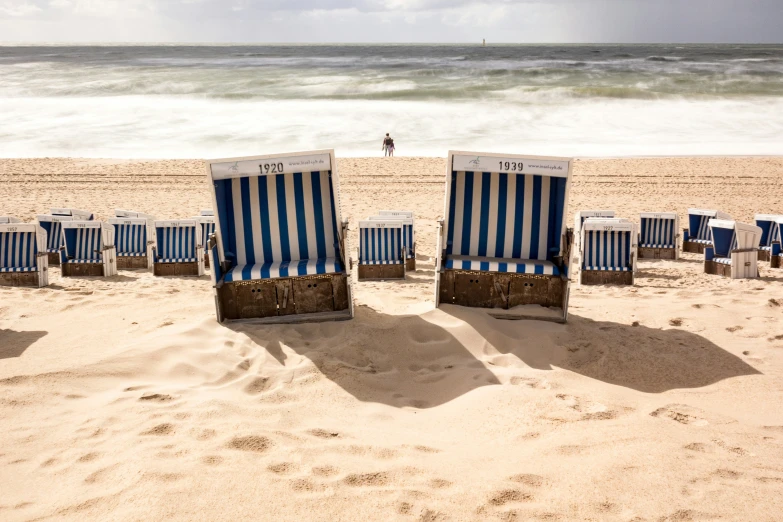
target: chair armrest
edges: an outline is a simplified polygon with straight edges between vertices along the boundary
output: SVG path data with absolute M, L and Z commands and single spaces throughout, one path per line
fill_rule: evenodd
M 771 246 L 771 255 L 775 256 L 779 256 L 781 253 L 781 244 L 778 242 L 773 242 Z
M 714 248 L 712 247 L 706 247 L 704 251 L 705 261 L 710 261 L 715 258 L 714 253 Z
M 683 229 L 683 235 L 682 233 L 683 239 L 683 241 L 689 241 L 690 236 L 689 235 L 689 229 Z
M 743 249 L 737 249 L 731 250 L 730 254 L 731 253 L 737 253 L 752 252 L 756 252 L 760 249 L 756 248 L 747 248 Z

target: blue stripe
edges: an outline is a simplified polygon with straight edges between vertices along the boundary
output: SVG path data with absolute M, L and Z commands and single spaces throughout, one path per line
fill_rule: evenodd
M 317 252 L 318 258 L 323 258 L 327 257 L 325 241 L 325 231 L 323 217 L 323 204 L 322 199 L 320 178 L 321 176 L 320 172 L 310 172 L 311 179 L 316 236 Z
M 290 261 L 291 259 L 289 235 L 286 204 L 285 181 L 283 174 L 276 176 L 276 187 L 278 211 L 278 222 L 280 229 L 281 253 L 282 261 Z
M 515 200 L 516 203 L 515 208 L 513 239 L 512 258 L 521 258 L 522 236 L 522 230 L 524 214 L 524 201 L 525 175 L 516 175 L 517 177 Z
M 470 239 L 472 219 L 474 172 L 465 172 L 464 189 L 464 202 L 461 245 L 461 250 L 459 253 L 462 255 L 469 255 L 470 251 Z
M 258 192 L 260 212 L 260 221 L 262 237 L 262 247 L 265 262 L 273 260 L 271 237 L 271 231 L 269 209 L 268 203 L 269 201 L 269 196 L 267 182 L 267 178 L 263 177 L 259 177 L 258 182 Z
M 240 178 L 240 191 L 242 203 L 243 224 L 245 257 L 247 264 L 256 264 L 255 253 L 253 238 L 253 230 L 252 221 L 253 217 L 251 208 L 250 195 L 249 178 Z
M 550 221 L 549 232 L 549 238 L 547 242 L 549 253 L 545 259 L 550 260 L 552 256 L 560 255 L 562 239 L 563 221 L 565 218 L 565 193 L 567 180 L 563 178 L 550 178 L 550 188 L 549 217 Z
M 305 213 L 305 206 L 303 186 L 302 173 L 296 173 L 293 175 L 295 200 L 296 206 L 297 226 L 297 230 L 299 249 L 299 259 L 309 259 L 307 231 L 307 219 Z
M 220 212 L 221 234 L 223 245 L 225 259 L 233 264 L 236 263 L 236 230 L 234 209 L 233 194 L 231 187 L 231 179 L 215 182 L 216 195 L 218 203 L 218 212 Z
M 506 213 L 508 190 L 508 174 L 504 173 L 499 173 L 498 193 L 498 209 L 497 228 L 495 242 L 495 258 L 504 258 Z
M 543 180 L 541 176 L 533 176 L 533 192 L 531 230 L 531 239 L 529 259 L 539 259 L 539 241 L 541 225 L 540 220 L 542 200 L 542 188 Z
M 488 229 L 489 225 L 490 188 L 491 173 L 485 171 L 482 175 L 482 185 L 480 215 L 478 254 L 480 256 L 487 256 Z
M 456 188 L 457 172 L 452 170 L 451 185 L 449 207 L 449 217 L 447 239 L 447 244 L 443 246 L 445 249 L 447 254 L 453 254 L 454 225 L 454 221 L 456 202 Z
M 534 273 L 537 274 L 542 274 L 544 273 L 544 269 L 543 265 L 536 264 L 534 268 Z
M 481 263 L 480 261 L 480 270 L 483 271 L 488 271 L 489 269 L 489 262 L 482 261 Z
M 498 271 L 501 272 L 508 272 L 508 267 L 507 263 L 498 263 Z

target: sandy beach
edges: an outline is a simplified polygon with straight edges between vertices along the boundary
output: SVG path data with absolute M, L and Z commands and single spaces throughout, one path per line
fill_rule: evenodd
M 445 158 L 339 158 L 342 216 L 351 223 L 350 247 L 356 260 L 356 222 L 381 209 L 415 210 L 419 270 L 398 282 L 352 282 L 357 316 L 349 322 L 275 326 L 216 323 L 210 278 L 156 278 L 144 271 L 125 271 L 112 278 L 61 278 L 58 267 L 51 268 L 49 287 L 41 289 L 0 288 L 0 520 L 34 520 L 513 521 L 536 520 L 654 521 L 781 520 L 783 504 L 783 272 L 761 262 L 757 280 L 730 280 L 703 274 L 701 256 L 684 253 L 679 261 L 641 261 L 635 287 L 572 287 L 569 323 L 498 321 L 477 310 L 454 307 L 434 308 L 434 266 L 436 223 L 443 213 Z M 783 156 L 576 160 L 567 222 L 576 210 L 606 208 L 637 221 L 641 211 L 677 211 L 684 226 L 687 207 L 718 208 L 747 223 L 758 213 L 783 213 Z M 211 204 L 202 160 L 0 159 L 0 212 L 29 221 L 52 206 L 84 208 L 107 220 L 116 207 L 146 212 L 161 219 L 190 217 Z

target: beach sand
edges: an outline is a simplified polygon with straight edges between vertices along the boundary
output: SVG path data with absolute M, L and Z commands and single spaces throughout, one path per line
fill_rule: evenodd
M 594 520 L 598 521 L 781 520 L 783 500 L 783 274 L 760 262 L 760 279 L 735 281 L 703 274 L 700 256 L 687 254 L 679 261 L 641 261 L 635 287 L 572 287 L 569 324 L 492 320 L 483 311 L 453 307 L 434 310 L 435 221 L 443 215 L 444 158 L 339 159 L 342 216 L 351 222 L 354 260 L 357 221 L 381 209 L 415 210 L 419 269 L 404 281 L 353 283 L 357 317 L 349 322 L 260 327 L 216 322 L 209 278 L 156 278 L 145 272 L 123 272 L 109 279 L 61 279 L 55 266 L 45 289 L 0 288 L 0 520 L 198 520 L 351 521 Z M 576 209 L 608 208 L 637 221 L 640 211 L 678 211 L 684 226 L 687 207 L 718 208 L 746 222 L 756 213 L 783 212 L 783 158 L 654 158 L 576 161 L 568 222 Z M 52 206 L 84 208 L 106 220 L 116 207 L 137 210 L 165 218 L 186 218 L 211 205 L 202 161 L 0 160 L 0 211 L 29 221 Z

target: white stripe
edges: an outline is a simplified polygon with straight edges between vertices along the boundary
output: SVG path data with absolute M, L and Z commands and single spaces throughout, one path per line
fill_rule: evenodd
M 234 221 L 235 225 L 234 229 L 236 238 L 236 246 L 237 264 L 242 265 L 247 264 L 247 257 L 245 247 L 243 210 L 242 207 L 241 182 L 241 178 L 235 178 L 231 180 L 234 212 Z
M 531 231 L 533 197 L 534 191 L 533 180 L 534 176 L 530 175 L 525 175 L 524 205 L 524 209 L 522 233 L 522 239 L 521 258 L 525 259 L 529 259 L 530 255 Z
M 294 180 L 294 174 L 284 174 L 285 186 L 286 209 L 291 260 L 296 260 L 300 259 L 298 230 L 297 226 L 296 207 Z
M 324 235 L 326 247 L 326 254 L 327 258 L 336 257 L 336 249 L 334 245 L 336 241 L 334 234 L 334 223 L 336 218 L 333 215 L 331 202 L 330 179 L 328 170 L 319 173 L 321 188 L 321 192 L 324 228 Z M 335 202 L 336 206 L 340 202 Z
M 313 195 L 312 186 L 312 174 L 309 172 L 302 174 L 302 178 L 304 205 L 304 209 L 306 220 L 307 239 L 308 251 L 308 258 L 313 259 L 318 259 L 318 254 L 316 232 L 315 224 Z
M 263 241 L 260 217 L 260 206 L 258 188 L 259 177 L 255 176 L 249 176 L 250 204 L 253 247 L 255 263 L 264 263 L 263 248 Z
M 510 173 L 506 176 L 508 181 L 507 186 L 506 217 L 504 246 L 502 254 L 504 258 L 509 258 L 513 257 L 513 244 L 514 234 L 516 201 L 516 185 L 519 175 Z
M 461 240 L 462 236 L 463 216 L 465 209 L 465 192 L 464 188 L 465 182 L 465 172 L 457 172 L 456 175 L 455 200 L 454 233 L 452 247 L 452 253 L 458 255 L 462 255 L 462 242 Z
M 280 261 L 282 258 L 282 252 L 280 236 L 280 224 L 278 214 L 278 210 L 276 184 L 277 176 L 266 176 L 267 190 L 267 200 L 270 228 L 270 236 L 272 252 L 272 261 Z
M 482 182 L 483 174 L 480 172 L 474 172 L 473 179 L 473 202 L 471 210 L 471 223 L 470 236 L 469 255 L 474 256 L 478 255 L 478 248 L 480 233 L 482 190 Z
M 490 190 L 489 215 L 487 231 L 486 256 L 491 257 L 495 256 L 496 241 L 498 225 L 498 207 L 499 185 L 500 173 L 492 173 L 490 179 Z
M 538 255 L 537 259 L 542 260 L 547 260 L 547 255 L 549 216 L 550 184 L 551 178 L 547 176 L 542 176 L 541 204 L 540 215 L 538 222 L 539 232 L 539 242 Z

